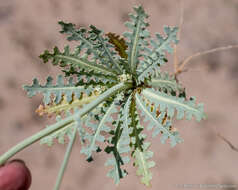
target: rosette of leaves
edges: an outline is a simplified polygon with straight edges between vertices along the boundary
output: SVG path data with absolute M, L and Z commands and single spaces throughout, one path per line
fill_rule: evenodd
M 193 116 L 198 122 L 204 118 L 203 105 L 196 103 L 196 98 L 187 98 L 184 90 L 174 77 L 160 70 L 161 66 L 167 62 L 166 53 L 173 53 L 173 44 L 179 43 L 175 36 L 179 28 L 164 26 L 164 36 L 157 33 L 153 39 L 147 29 L 149 24 L 146 20 L 148 16 L 141 6 L 134 8 L 135 13 L 130 15 L 130 21 L 125 23 L 130 32 L 125 32 L 122 37 L 113 33 L 106 33 L 92 25 L 88 28 L 78 28 L 72 23 L 58 22 L 62 28 L 61 33 L 66 35 L 69 41 L 75 41 L 77 44 L 73 51 L 67 45 L 62 52 L 57 46 L 51 51 L 46 50 L 41 56 L 44 63 L 50 62 L 54 65 L 61 68 L 66 77 L 59 75 L 56 84 L 52 84 L 53 79 L 49 76 L 45 85 L 40 85 L 36 78 L 31 86 L 23 86 L 30 97 L 41 92 L 44 96 L 44 105 L 40 105 L 37 112 L 41 114 L 56 115 L 56 123 L 46 127 L 50 130 L 40 141 L 51 146 L 56 138 L 61 143 L 65 143 L 65 137 L 74 138 L 77 130 L 80 137 L 82 146 L 81 152 L 86 156 L 87 161 L 93 161 L 94 153 L 103 150 L 110 156 L 104 165 L 111 167 L 108 176 L 113 178 L 116 184 L 127 175 L 125 165 L 132 161 L 137 169 L 137 175 L 141 176 L 142 183 L 149 186 L 152 175 L 149 169 L 156 164 L 151 160 L 153 153 L 150 149 L 150 145 L 144 132 L 145 129 L 152 130 L 152 137 L 160 136 L 161 143 L 169 142 L 173 146 L 183 141 L 178 132 L 172 125 L 173 118 L 190 120 Z M 142 116 L 148 122 L 148 126 L 142 126 Z

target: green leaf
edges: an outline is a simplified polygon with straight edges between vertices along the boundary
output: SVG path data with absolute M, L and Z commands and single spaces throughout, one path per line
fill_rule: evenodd
M 130 159 L 127 155 L 126 157 L 125 154 L 129 154 L 130 150 L 130 145 L 129 147 L 130 141 L 130 135 L 131 131 L 129 128 L 130 119 L 128 118 L 129 108 L 131 100 L 131 97 L 128 97 L 125 104 L 124 102 L 120 110 L 120 117 L 116 125 L 117 127 L 114 133 L 114 137 L 109 141 L 115 146 L 108 146 L 105 151 L 109 153 L 113 153 L 113 157 L 109 158 L 105 164 L 107 166 L 112 166 L 113 168 L 108 172 L 107 176 L 113 178 L 115 183 L 117 184 L 119 183 L 121 178 L 125 177 L 128 173 L 124 170 L 122 170 L 120 166 L 129 163 Z
M 147 186 L 150 186 L 150 182 L 152 179 L 152 173 L 148 170 L 156 165 L 155 164 L 153 161 L 149 161 L 149 159 L 153 156 L 153 152 L 147 150 L 149 149 L 150 143 L 144 143 L 143 146 L 143 152 L 141 149 L 137 148 L 134 153 L 133 156 L 135 159 L 134 165 L 138 168 L 136 173 L 137 173 L 138 176 L 142 176 L 141 181 L 141 182 Z
M 112 76 L 96 73 L 93 71 L 88 72 L 83 69 L 78 71 L 74 70 L 76 69 L 72 67 L 70 67 L 70 69 L 63 70 L 63 73 L 64 71 L 66 77 L 74 75 L 72 76 L 75 76 L 76 75 L 78 79 L 77 86 L 79 85 L 87 87 L 90 86 L 96 87 L 97 86 L 111 87 L 112 86 L 119 82 L 118 78 L 114 76 Z
M 80 108 L 96 99 L 99 95 L 99 93 L 97 92 L 94 93 L 88 96 L 85 94 L 84 93 L 80 99 L 73 96 L 73 97 L 72 101 L 68 102 L 66 97 L 64 95 L 63 98 L 60 102 L 61 103 L 55 104 L 57 103 L 52 103 L 48 105 L 42 106 L 41 104 L 39 107 L 36 111 L 39 115 L 43 115 L 46 114 L 50 117 L 51 115 L 55 113 L 57 115 L 64 113 L 68 111 L 70 111 L 76 108 Z
M 174 92 L 172 91 L 176 92 L 182 89 L 180 85 L 180 84 L 177 83 L 174 76 L 170 76 L 168 73 L 164 72 L 163 73 L 156 71 L 158 72 L 155 72 L 153 77 L 152 77 L 151 81 L 148 82 L 148 85 L 153 86 L 151 87 L 159 90 L 161 91 Z
M 44 104 L 48 105 L 51 101 L 51 96 L 53 95 L 55 96 L 54 101 L 57 105 L 62 99 L 64 94 L 66 97 L 68 102 L 72 101 L 72 95 L 74 94 L 75 97 L 79 98 L 81 97 L 81 93 L 84 93 L 89 95 L 93 89 L 90 88 L 86 89 L 84 87 L 80 86 L 75 86 L 75 85 L 72 78 L 69 79 L 68 84 L 64 84 L 64 80 L 62 76 L 60 74 L 57 79 L 57 81 L 56 85 L 54 85 L 52 84 L 53 78 L 49 76 L 45 85 L 45 86 L 40 85 L 37 79 L 35 78 L 33 81 L 33 82 L 32 86 L 23 86 L 24 90 L 26 90 L 29 97 L 36 95 L 36 93 L 42 93 L 44 96 Z
M 158 134 L 162 132 L 162 135 L 160 139 L 162 144 L 166 143 L 165 142 L 168 138 L 170 139 L 170 143 L 172 147 L 176 145 L 177 143 L 181 143 L 183 140 L 180 138 L 178 133 L 170 131 L 169 128 L 172 124 L 171 123 L 168 119 L 163 125 L 163 121 L 166 113 L 164 112 L 161 113 L 159 118 L 157 118 L 156 113 L 155 111 L 152 111 L 146 107 L 146 103 L 142 101 L 141 97 L 137 94 L 135 96 L 137 105 L 140 110 L 142 111 L 141 113 L 144 117 L 145 115 L 145 121 L 150 121 L 148 128 L 149 129 L 155 128 L 152 136 L 154 137 L 158 135 Z
M 65 140 L 67 136 L 69 140 L 70 138 L 71 140 L 73 132 L 75 127 L 76 127 L 80 128 L 79 123 L 76 121 L 73 122 L 69 122 L 71 123 L 66 124 L 66 126 L 61 128 L 62 129 L 57 130 L 54 132 L 48 135 L 40 140 L 40 144 L 47 144 L 48 146 L 52 146 L 54 143 L 54 139 L 57 139 L 58 143 L 63 144 L 65 144 Z M 56 119 L 57 122 L 59 122 L 63 119 L 62 118 L 61 116 L 57 116 Z M 70 112 L 68 112 L 66 113 L 67 117 L 68 117 L 72 115 Z
M 172 43 L 178 44 L 177 36 L 176 36 L 178 31 L 178 27 L 173 27 L 165 26 L 164 29 L 164 31 L 166 35 L 166 37 L 161 36 L 159 33 L 156 33 L 156 37 L 158 41 L 158 42 L 151 40 L 151 43 L 154 48 L 152 51 L 153 53 L 155 52 L 159 53 L 160 55 L 164 55 L 166 51 L 169 53 L 173 53 Z M 153 54 L 151 55 L 153 58 Z
M 85 28 L 77 29 L 76 30 L 75 25 L 74 25 L 70 23 L 65 23 L 61 21 L 61 22 L 58 23 L 62 26 L 62 30 L 61 33 L 65 33 L 69 35 L 67 39 L 70 41 L 74 40 L 76 41 L 80 41 L 80 45 L 78 47 L 80 50 L 85 49 L 87 49 L 86 54 L 90 55 L 91 53 L 94 55 L 94 59 L 98 60 L 109 69 L 113 69 L 116 73 L 122 73 L 122 69 L 114 58 L 117 54 L 110 48 L 112 47 L 106 38 L 103 37 L 103 31 L 99 29 L 92 25 L 90 25 L 90 29 L 88 32 Z
M 114 69 L 117 73 L 119 70 L 119 74 L 121 74 L 123 73 L 122 69 L 118 63 L 118 60 L 115 60 L 115 56 L 117 55 L 114 51 L 110 50 L 112 49 L 111 43 L 110 45 L 108 39 L 104 38 L 102 34 L 103 34 L 103 31 L 100 30 L 95 27 L 95 26 L 92 25 L 90 26 L 91 30 L 90 32 L 95 34 L 95 40 L 93 41 L 96 41 L 97 45 L 98 48 L 101 53 L 100 56 L 105 59 L 104 60 L 103 62 L 107 63 L 108 67 Z M 105 60 L 106 56 L 108 58 Z
M 159 71 L 160 66 L 167 62 L 167 59 L 165 59 L 165 52 L 171 53 L 173 52 L 173 48 L 171 47 L 172 43 L 178 44 L 178 40 L 176 38 L 176 34 L 178 30 L 177 26 L 173 28 L 171 27 L 165 26 L 164 29 L 166 36 L 167 37 L 163 37 L 158 33 L 157 32 L 156 37 L 158 41 L 151 39 L 150 42 L 153 48 L 148 47 L 148 46 L 144 48 L 144 52 L 142 56 L 143 56 L 144 59 L 140 61 L 138 66 L 137 73 L 140 75 L 138 79 L 140 84 L 141 82 L 145 82 L 146 78 L 148 80 L 150 76 L 154 74 L 158 69 Z
M 130 15 L 131 21 L 132 22 L 128 22 L 125 24 L 131 31 L 132 29 L 132 33 L 128 32 L 127 32 L 123 34 L 125 38 L 126 38 L 130 41 L 128 43 L 127 41 L 128 48 L 129 47 L 127 52 L 128 56 L 128 65 L 129 63 L 131 69 L 131 73 L 135 73 L 135 69 L 136 70 L 139 58 L 140 57 L 143 50 L 144 45 L 147 45 L 148 43 L 146 40 L 150 35 L 146 28 L 149 25 L 144 20 L 149 17 L 148 16 L 145 12 L 142 6 L 141 6 L 133 8 L 135 9 L 136 15 Z
M 150 64 L 146 65 L 146 69 L 145 67 L 144 70 L 139 73 L 138 80 L 139 84 L 141 84 L 141 83 L 146 81 L 147 80 L 151 81 L 149 80 L 151 80 L 151 76 L 155 75 L 156 72 L 159 72 L 160 68 L 159 66 L 163 64 L 164 62 L 164 58 L 160 58 L 160 57 L 155 61 L 154 61 Z
M 62 67 L 70 66 L 72 67 L 79 70 L 84 69 L 89 72 L 92 72 L 100 74 L 112 76 L 116 76 L 117 73 L 113 71 L 109 68 L 104 67 L 102 64 L 96 62 L 95 60 L 91 61 L 88 60 L 88 54 L 84 54 L 87 56 L 80 56 L 80 53 L 78 49 L 73 53 L 71 54 L 68 46 L 66 46 L 64 50 L 64 52 L 60 52 L 60 50 L 56 47 L 55 46 L 54 51 L 55 52 L 51 53 L 47 50 L 39 57 L 43 59 L 44 63 L 49 62 L 47 61 L 52 60 L 52 64 L 55 65 L 61 64 L 59 65 Z
M 161 112 L 168 110 L 167 111 L 168 116 L 173 117 L 175 113 L 175 109 L 177 112 L 177 119 L 181 119 L 185 117 L 186 115 L 186 119 L 190 120 L 193 116 L 195 117 L 197 121 L 200 121 L 201 119 L 205 119 L 205 115 L 203 109 L 203 104 L 196 104 L 196 100 L 193 96 L 190 100 L 186 100 L 183 98 L 178 97 L 170 96 L 162 92 L 156 91 L 152 89 L 145 89 L 142 91 L 142 95 L 153 102 L 156 107 L 160 107 L 159 108 Z
M 116 156 L 108 158 L 105 164 L 105 166 L 112 166 L 112 169 L 107 173 L 107 177 L 109 177 L 113 179 L 115 184 L 119 184 L 121 178 L 124 178 L 127 174 L 127 172 L 126 171 L 121 169 L 118 164 L 118 158 Z M 128 162 L 130 161 L 125 159 L 127 158 L 121 158 L 123 159 L 123 163 Z M 121 177 L 120 175 L 121 172 Z
M 78 72 L 77 71 L 78 81 L 77 85 L 93 86 L 93 87 L 97 86 L 101 87 L 100 86 L 110 87 L 114 85 L 119 82 L 118 79 L 118 78 L 108 76 L 100 74 L 98 74 L 91 72 L 86 72 L 83 70 Z
M 76 29 L 75 25 L 71 23 L 66 23 L 62 21 L 59 21 L 61 22 L 57 22 L 61 25 L 62 29 L 60 32 L 60 33 L 64 33 L 68 35 L 67 39 L 70 41 L 80 41 L 80 45 L 77 48 L 81 50 L 86 49 L 86 54 L 90 55 L 91 53 L 93 54 L 95 58 L 99 57 L 99 53 L 97 50 L 97 49 L 93 43 L 91 37 L 86 29 L 82 27 L 80 29 Z
M 139 124 L 139 119 L 136 107 L 136 101 L 134 91 L 133 93 L 131 102 L 130 107 L 129 117 L 131 118 L 131 122 L 129 126 L 132 130 L 132 133 L 130 133 L 131 139 L 131 146 L 135 147 L 134 148 L 134 150 L 138 148 L 142 150 L 142 147 L 144 139 L 142 134 L 140 133 L 142 132 L 144 128 L 140 125 Z
M 98 148 L 98 146 L 96 144 L 97 141 L 102 142 L 105 140 L 104 136 L 102 136 L 101 132 L 103 131 L 108 133 L 110 130 L 110 128 L 105 123 L 111 120 L 111 114 L 116 112 L 116 106 L 114 101 L 109 107 L 109 108 L 105 110 L 105 114 L 102 116 L 98 115 L 98 117 L 99 123 L 94 124 L 96 123 L 89 122 L 86 124 L 88 128 L 89 126 L 93 132 L 91 134 L 87 133 L 86 138 L 88 140 L 89 144 L 88 146 L 84 146 L 81 151 L 81 153 L 85 154 L 87 157 L 87 158 L 92 157 L 92 152 L 97 150 Z
M 69 112 L 66 113 L 66 117 L 64 118 L 63 118 L 59 116 L 57 118 L 57 122 L 52 126 L 55 126 L 57 125 L 59 129 L 54 131 L 50 134 L 44 137 L 42 141 L 42 143 L 51 145 L 53 143 L 53 139 L 55 138 L 59 138 L 61 143 L 63 141 L 62 137 L 63 138 L 65 134 L 71 134 L 71 129 L 74 128 L 73 122 L 75 125 L 77 124 L 78 129 L 81 136 L 82 142 L 86 139 L 86 135 L 85 131 L 82 127 L 81 122 L 81 118 L 92 111 L 93 110 L 103 102 L 107 100 L 110 97 L 114 95 L 122 90 L 126 88 L 128 88 L 127 84 L 123 83 L 119 83 L 121 84 L 116 85 L 109 89 L 105 92 L 98 96 L 98 98 L 90 103 L 85 105 L 82 109 L 78 110 L 79 109 L 75 109 L 73 115 Z M 49 127 L 53 127 L 51 126 L 49 126 Z

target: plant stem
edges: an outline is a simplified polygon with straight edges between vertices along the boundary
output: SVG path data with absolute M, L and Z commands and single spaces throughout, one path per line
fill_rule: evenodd
M 70 118 L 68 118 L 52 125 L 31 136 L 27 138 L 15 146 L 13 147 L 0 157 L 0 166 L 4 164 L 8 159 L 14 156 L 14 155 L 22 150 L 27 147 L 44 137 L 52 133 L 57 130 L 62 128 L 65 126 L 66 126 L 73 121 L 71 116 Z
M 104 101 L 109 97 L 122 90 L 132 87 L 132 83 L 124 83 L 124 82 L 116 85 L 112 87 L 102 94 L 96 99 L 90 103 L 86 105 L 80 110 L 71 116 L 68 117 L 52 125 L 29 137 L 13 147 L 5 153 L 0 157 L 0 166 L 4 164 L 7 160 L 14 156 L 17 153 L 34 143 L 44 137 L 64 127 L 73 122 L 80 117 L 84 116 L 86 114 L 92 110 L 98 105 Z
M 71 154 L 73 145 L 75 141 L 77 129 L 77 128 L 75 125 L 73 132 L 72 137 L 71 135 L 70 141 L 67 147 L 63 162 L 60 169 L 56 182 L 54 189 L 55 190 L 59 190 L 64 174 L 66 168 L 69 160 L 69 158 Z

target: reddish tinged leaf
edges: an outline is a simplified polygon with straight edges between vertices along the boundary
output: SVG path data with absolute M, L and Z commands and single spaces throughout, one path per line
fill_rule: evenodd
M 118 35 L 114 33 L 107 33 L 106 36 L 108 36 L 109 40 L 109 42 L 115 46 L 115 50 L 118 52 L 121 57 L 127 59 L 128 55 L 127 55 L 126 51 L 128 47 L 126 44 L 126 42 L 123 38 Z

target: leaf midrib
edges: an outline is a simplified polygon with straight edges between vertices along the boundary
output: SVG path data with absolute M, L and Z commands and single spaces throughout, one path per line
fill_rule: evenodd
M 94 64 L 90 62 L 87 63 L 87 62 L 80 59 L 81 58 L 77 58 L 70 56 L 61 55 L 57 55 L 55 56 L 61 59 L 63 59 L 70 62 L 70 61 L 78 65 L 83 65 L 84 67 L 88 67 L 94 70 L 100 71 L 100 72 L 108 74 L 115 76 L 116 76 L 116 73 L 107 69 L 107 68 L 97 65 Z
M 165 102 L 169 104 L 172 104 L 180 106 L 186 108 L 188 110 L 190 110 L 194 112 L 199 112 L 200 114 L 200 111 L 190 106 L 175 100 L 167 98 L 168 97 L 163 97 L 163 96 L 159 94 L 154 94 L 156 93 L 149 91 L 151 90 L 146 89 L 144 90 L 143 90 L 142 94 L 146 96 L 146 97 L 153 98 L 159 101 Z
M 137 24 L 136 31 L 134 39 L 132 46 L 130 57 L 130 63 L 132 72 L 133 74 L 135 69 L 134 62 L 135 56 L 137 49 L 137 47 L 136 49 L 139 39 L 139 35 L 141 23 L 140 18 L 138 18 L 138 22 Z
M 115 103 L 114 105 L 114 101 L 112 104 L 108 109 L 101 120 L 101 122 L 99 124 L 93 137 L 93 140 L 91 141 L 90 148 L 88 149 L 92 150 L 93 146 L 95 145 L 96 139 L 96 138 L 99 134 L 103 125 L 105 122 L 104 122 L 108 117 L 110 115 L 111 111 L 114 107 Z
M 168 136 L 173 138 L 175 137 L 171 134 L 170 133 L 165 127 L 161 127 L 161 125 L 153 116 L 145 107 L 141 102 L 139 98 L 138 99 L 138 95 L 136 95 L 136 99 L 142 109 L 153 121 L 155 123 L 159 124 L 161 131 L 165 132 Z

